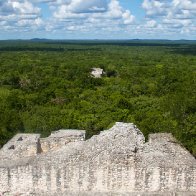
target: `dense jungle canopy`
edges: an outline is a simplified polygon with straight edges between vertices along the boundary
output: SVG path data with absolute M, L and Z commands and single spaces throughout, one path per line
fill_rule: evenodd
M 7 142 L 13 135 L 19 132 L 26 133 L 41 133 L 43 137 L 49 135 L 51 131 L 57 130 L 62 128 L 81 129 L 87 130 L 87 137 L 97 134 L 101 131 L 112 126 L 116 121 L 131 122 L 135 123 L 146 136 L 150 133 L 163 132 L 170 132 L 196 157 L 196 42 L 192 41 L 158 41 L 143 40 L 107 41 L 63 41 L 41 40 L 32 40 L 30 41 L 0 41 L 0 146 Z M 104 69 L 105 75 L 101 78 L 93 78 L 90 74 L 92 67 L 99 67 Z

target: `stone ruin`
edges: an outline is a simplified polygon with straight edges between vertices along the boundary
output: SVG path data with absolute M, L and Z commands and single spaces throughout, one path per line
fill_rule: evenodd
M 101 78 L 104 73 L 103 69 L 99 68 L 92 68 L 91 75 L 95 78 Z
M 40 134 L 18 134 L 6 144 L 3 147 L 0 151 L 0 195 L 13 196 L 25 195 L 54 196 L 131 196 L 161 195 L 172 196 L 176 195 L 181 196 L 192 196 L 196 195 L 196 161 L 194 157 L 176 141 L 171 134 L 161 133 L 149 135 L 148 142 L 145 142 L 145 138 L 139 129 L 131 123 L 120 123 L 118 122 L 110 129 L 100 133 L 85 141 L 85 131 L 81 130 L 61 130 L 54 132 L 47 138 L 40 138 Z

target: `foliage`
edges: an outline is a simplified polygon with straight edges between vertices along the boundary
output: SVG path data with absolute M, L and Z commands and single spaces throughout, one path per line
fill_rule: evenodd
M 128 41 L 100 42 L 92 41 L 87 42 L 83 41 L 79 42 L 52 42 L 48 41 L 44 42 L 16 41 L 11 42 L 1 41 L 0 48 L 0 147 L 17 132 L 31 133 L 32 132 L 42 133 L 42 136 L 48 136 L 51 131 L 63 128 L 74 128 L 87 130 L 87 136 L 90 137 L 109 127 L 116 121 L 133 122 L 141 129 L 146 136 L 150 133 L 159 132 L 171 132 L 191 153 L 196 154 L 196 57 L 194 52 L 196 47 L 195 43 L 181 43 Z M 105 74 L 103 78 L 92 78 L 90 72 L 92 67 L 99 67 L 104 69 Z

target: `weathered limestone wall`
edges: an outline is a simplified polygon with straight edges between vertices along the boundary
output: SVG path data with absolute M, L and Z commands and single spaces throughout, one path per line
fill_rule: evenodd
M 33 168 L 30 166 L 21 166 L 17 168 L 7 169 L 0 168 L 1 175 L 7 178 L 1 178 L 0 186 L 1 188 L 1 193 L 8 192 L 16 194 L 21 193 L 28 195 L 31 193 L 43 193 L 47 194 L 48 193 L 52 194 L 59 193 L 59 194 L 67 191 L 72 192 L 114 192 L 118 193 L 135 192 L 174 192 L 195 191 L 196 169 L 194 168 L 190 169 L 185 167 L 180 169 L 168 168 L 143 168 L 131 167 L 124 165 L 116 165 L 112 164 L 104 167 L 93 167 L 89 165 L 81 167 L 69 165 L 65 167 L 58 168 L 54 167 L 49 167 L 46 165 L 36 167 L 38 168 Z
M 173 195 L 177 193 L 182 196 L 189 195 L 196 195 L 196 161 L 192 155 L 180 146 L 170 134 L 161 134 L 151 135 L 149 142 L 145 142 L 143 134 L 132 124 L 118 123 L 108 131 L 101 132 L 99 136 L 94 136 L 90 139 L 86 141 L 80 141 L 70 142 L 55 150 L 45 152 L 33 157 L 22 158 L 11 161 L 0 161 L 0 195 L 15 195 L 19 194 L 28 195 L 75 195 L 95 195 L 99 196 L 108 195 L 156 195 Z M 85 132 L 77 132 L 82 137 Z
M 60 131 L 52 132 L 52 134 L 47 138 L 41 138 L 40 140 L 42 152 L 47 152 L 53 150 L 58 150 L 56 149 L 60 148 L 70 142 L 82 141 L 85 140 L 85 131 L 83 130 L 58 130 Z
M 2 159 L 6 159 L 10 160 L 11 159 L 15 159 L 19 158 L 24 157 L 36 156 L 39 152 L 39 142 L 40 134 L 18 134 L 12 138 L 8 143 L 3 146 L 3 147 L 0 151 L 0 158 Z

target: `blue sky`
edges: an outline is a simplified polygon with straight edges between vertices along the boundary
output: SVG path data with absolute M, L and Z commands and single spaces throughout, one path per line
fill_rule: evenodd
M 0 39 L 28 39 L 37 37 L 39 38 L 62 39 L 137 39 L 196 39 L 196 0 L 0 0 Z

